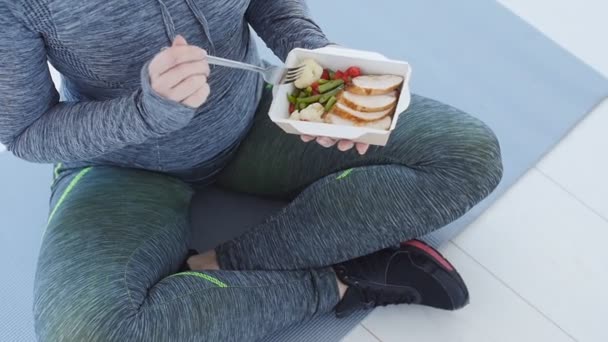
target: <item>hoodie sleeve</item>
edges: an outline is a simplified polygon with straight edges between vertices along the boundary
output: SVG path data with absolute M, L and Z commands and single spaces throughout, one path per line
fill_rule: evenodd
M 162 98 L 154 93 L 150 85 L 146 65 L 142 70 L 142 87 L 130 95 L 106 101 L 76 102 L 59 102 L 59 97 L 51 78 L 48 66 L 44 40 L 40 34 L 28 28 L 11 3 L 0 0 L 0 92 L 0 142 L 20 158 L 34 162 L 49 163 L 88 160 L 131 144 L 141 143 L 148 139 L 174 131 L 188 124 L 196 110 Z
M 279 58 L 285 60 L 289 52 L 295 48 L 302 48 L 313 49 L 323 47 L 329 45 L 330 43 L 321 29 L 312 19 L 304 0 L 252 0 L 246 14 L 247 20 L 254 29 Z

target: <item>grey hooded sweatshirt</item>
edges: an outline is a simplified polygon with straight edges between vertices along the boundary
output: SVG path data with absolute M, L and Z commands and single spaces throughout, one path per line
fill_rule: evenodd
M 66 166 L 113 165 L 168 172 L 196 169 L 212 172 L 221 165 L 216 161 L 238 144 L 250 127 L 261 92 L 262 82 L 257 74 L 214 66 L 209 79 L 212 95 L 201 108 L 195 110 L 160 97 L 150 87 L 146 64 L 179 33 L 190 43 L 206 49 L 209 54 L 255 64 L 261 63 L 251 36 L 250 25 L 280 58 L 284 59 L 290 50 L 297 47 L 318 48 L 329 43 L 319 27 L 311 19 L 303 0 L 0 0 L 0 141 L 17 156 L 30 161 L 44 163 L 62 163 Z M 54 88 L 47 65 L 47 59 L 62 75 L 62 97 Z

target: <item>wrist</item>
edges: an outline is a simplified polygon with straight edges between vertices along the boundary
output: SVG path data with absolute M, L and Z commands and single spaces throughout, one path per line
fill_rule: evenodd
M 152 130 L 158 134 L 164 134 L 178 130 L 186 126 L 194 116 L 197 109 L 189 107 L 183 104 L 165 98 L 156 92 L 152 87 L 149 72 L 149 62 L 142 68 L 141 75 L 141 96 L 138 97 L 138 107 L 143 118 Z

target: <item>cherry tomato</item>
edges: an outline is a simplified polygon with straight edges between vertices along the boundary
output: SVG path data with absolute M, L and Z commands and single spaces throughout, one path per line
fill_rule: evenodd
M 318 92 L 319 84 L 318 82 L 314 82 L 311 86 L 313 90 L 313 92 L 316 91 Z
M 291 103 L 290 102 L 289 108 L 289 112 L 290 114 L 294 112 L 295 112 L 296 108 L 295 109 L 295 104 Z
M 360 76 L 361 76 L 361 71 L 359 67 L 351 66 L 353 67 L 348 68 L 346 72 L 348 75 L 354 78 Z
M 331 79 L 330 78 L 329 70 L 328 69 L 324 69 L 323 73 L 322 74 L 321 79 L 327 80 Z
M 344 79 L 344 74 L 341 70 L 337 70 L 339 71 L 336 71 L 334 78 L 334 80 L 340 79 Z

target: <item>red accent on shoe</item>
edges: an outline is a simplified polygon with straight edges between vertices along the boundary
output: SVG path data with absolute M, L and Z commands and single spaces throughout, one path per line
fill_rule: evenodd
M 418 240 L 412 240 L 401 243 L 402 246 L 408 245 L 420 249 L 430 256 L 442 266 L 442 267 L 451 272 L 455 270 L 453 266 L 438 252 L 430 246 Z

